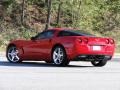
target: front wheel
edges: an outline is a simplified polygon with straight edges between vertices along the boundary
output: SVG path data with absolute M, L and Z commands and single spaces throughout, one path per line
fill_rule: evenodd
M 12 46 L 8 47 L 7 51 L 6 56 L 9 62 L 16 63 L 21 62 L 19 55 L 19 52 L 16 46 Z
M 103 60 L 97 61 L 93 60 L 95 61 L 91 61 L 92 65 L 96 66 L 97 67 L 101 67 L 106 65 L 107 61 L 108 60 Z
M 56 46 L 58 47 L 55 47 L 52 53 L 52 59 L 54 64 L 60 66 L 65 66 L 69 64 L 69 59 L 68 61 L 67 56 L 65 50 L 60 46 Z

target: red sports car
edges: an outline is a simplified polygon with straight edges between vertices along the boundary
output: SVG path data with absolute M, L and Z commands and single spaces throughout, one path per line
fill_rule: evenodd
M 6 56 L 9 62 L 16 63 L 21 62 L 24 60 L 39 60 L 44 61 L 47 63 L 52 63 L 59 66 L 64 66 L 68 65 L 70 61 L 89 61 L 95 66 L 103 66 L 108 62 L 106 61 L 111 60 L 112 56 L 113 56 L 115 47 L 115 43 L 113 39 L 109 38 L 104 38 L 98 37 L 88 34 L 81 32 L 78 30 L 73 30 L 58 28 L 54 28 L 42 32 L 31 38 L 31 40 L 17 40 L 10 42 L 8 46 L 7 47 Z

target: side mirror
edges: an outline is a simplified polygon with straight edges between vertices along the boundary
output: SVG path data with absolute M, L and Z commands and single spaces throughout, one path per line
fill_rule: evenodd
M 35 40 L 35 37 L 31 37 L 31 40 Z

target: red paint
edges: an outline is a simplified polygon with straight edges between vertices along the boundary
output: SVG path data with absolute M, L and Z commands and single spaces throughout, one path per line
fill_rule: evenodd
M 51 60 L 51 55 L 53 47 L 57 44 L 58 44 L 62 45 L 65 49 L 67 56 L 69 60 L 72 60 L 79 55 L 106 55 L 113 56 L 115 47 L 115 43 L 114 43 L 113 39 L 109 38 L 93 37 L 83 36 L 69 36 L 57 37 L 57 35 L 61 30 L 65 30 L 60 28 L 55 28 L 52 30 L 56 30 L 53 38 L 49 39 L 33 40 L 35 41 L 31 40 L 19 40 L 11 41 L 9 45 L 8 46 L 12 44 L 16 45 L 16 46 L 18 49 L 20 53 L 19 55 L 22 60 Z M 94 50 L 92 49 L 96 49 L 96 47 L 98 47 L 102 50 Z

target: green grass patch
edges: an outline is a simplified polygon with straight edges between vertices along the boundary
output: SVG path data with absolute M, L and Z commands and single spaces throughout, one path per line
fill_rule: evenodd
M 37 34 L 39 31 L 37 31 L 29 29 L 22 27 L 18 27 L 20 28 L 10 28 L 2 32 L 1 31 L 0 38 L 0 51 L 5 51 L 6 47 L 11 40 L 24 39 L 25 39 L 29 40 L 30 38 L 31 37 Z M 85 32 L 93 34 L 97 36 L 104 37 L 110 37 L 114 39 L 116 44 L 116 53 L 120 53 L 120 40 L 119 35 L 120 37 L 120 31 L 109 31 L 102 33 L 102 34 L 96 31 L 88 30 Z

